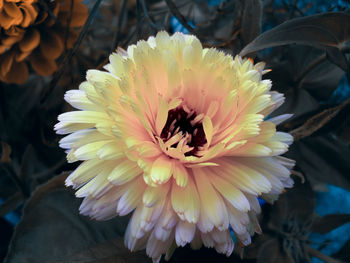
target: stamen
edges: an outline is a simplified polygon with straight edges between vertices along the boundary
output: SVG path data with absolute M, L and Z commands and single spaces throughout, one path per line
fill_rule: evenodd
M 185 154 L 192 151 L 194 148 L 195 147 L 190 147 L 187 145 L 186 145 L 182 148 L 182 152 Z
M 201 121 L 202 121 L 203 117 L 204 119 L 204 114 L 203 113 L 198 115 L 191 121 L 191 125 L 193 126 L 197 123 Z
M 185 146 L 186 142 L 186 138 L 182 138 L 179 142 L 176 148 L 178 151 L 182 152 L 182 148 Z
M 191 111 L 187 106 L 188 105 L 182 105 L 184 111 L 189 114 Z
M 176 121 L 178 120 L 174 119 L 171 124 L 169 130 L 171 132 L 174 130 Z
M 207 142 L 203 128 L 202 121 L 204 117 L 203 113 L 197 115 L 195 111 L 189 108 L 185 105 L 181 105 L 174 109 L 169 110 L 167 120 L 165 125 L 162 131 L 160 136 L 164 143 L 164 145 L 172 151 L 176 149 L 176 150 L 180 155 L 191 156 L 198 156 L 197 153 L 200 149 L 204 149 L 203 147 Z
M 167 141 L 165 142 L 165 146 L 168 147 L 169 147 L 179 142 L 183 137 L 183 136 L 182 132 L 180 132 L 178 133 L 173 136 Z
M 187 144 L 190 144 L 192 140 L 192 136 L 193 135 L 189 134 L 187 136 Z
M 188 114 L 187 119 L 190 119 L 195 113 L 196 112 L 192 111 Z
M 180 128 L 181 127 L 177 127 L 174 133 L 175 133 L 175 134 L 179 132 Z

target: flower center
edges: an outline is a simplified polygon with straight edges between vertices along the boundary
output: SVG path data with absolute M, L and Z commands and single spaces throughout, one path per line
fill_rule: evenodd
M 207 141 L 203 128 L 202 121 L 204 114 L 197 115 L 195 111 L 191 110 L 184 105 L 183 105 L 169 111 L 166 123 L 161 133 L 161 138 L 167 147 L 175 148 L 182 152 L 186 156 L 196 156 L 197 153 Z

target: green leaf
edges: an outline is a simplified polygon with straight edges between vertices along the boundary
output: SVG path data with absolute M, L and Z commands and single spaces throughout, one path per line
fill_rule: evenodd
M 312 227 L 312 231 L 315 232 L 322 234 L 325 234 L 349 222 L 350 222 L 350 214 L 330 214 L 332 215 L 327 215 L 318 219 L 313 223 Z
M 123 247 L 123 235 L 128 219 L 119 217 L 108 221 L 96 221 L 80 215 L 78 210 L 81 199 L 76 198 L 72 192 L 63 185 L 67 174 L 56 177 L 37 189 L 24 208 L 23 218 L 16 228 L 15 233 L 11 241 L 8 254 L 4 262 L 7 263 L 20 263 L 24 262 L 28 263 L 73 262 L 130 262 L 136 262 L 136 258 L 141 262 L 146 262 L 146 257 L 144 253 L 132 253 Z

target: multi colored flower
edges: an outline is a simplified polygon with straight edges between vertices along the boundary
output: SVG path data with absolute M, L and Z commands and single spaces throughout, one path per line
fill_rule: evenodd
M 29 62 L 32 68 L 40 75 L 45 76 L 50 75 L 57 69 L 56 60 L 63 52 L 65 47 L 71 48 L 77 36 L 76 28 L 82 26 L 85 22 L 87 15 L 87 8 L 81 2 L 81 0 L 56 0 L 45 4 L 36 0 L 0 0 L 0 81 L 8 83 L 13 83 L 22 84 L 28 79 L 28 69 L 27 62 Z
M 276 131 L 276 125 L 290 117 L 286 114 L 265 120 L 267 116 L 284 102 L 284 96 L 271 90 L 271 80 L 262 80 L 264 63 L 253 64 L 251 60 L 233 57 L 215 49 L 204 49 L 196 37 L 179 33 L 170 36 L 165 32 L 159 32 L 157 36 L 130 46 L 127 50 L 112 54 L 109 64 L 105 66 L 106 72 L 91 69 L 87 73 L 87 81 L 82 83 L 78 90 L 69 90 L 65 96 L 66 101 L 79 110 L 61 114 L 55 128 L 58 134 L 71 134 L 60 140 L 60 146 L 67 150 L 68 162 L 84 161 L 66 180 L 66 184 L 77 189 L 76 196 L 84 198 L 79 211 L 95 219 L 104 220 L 133 213 L 125 234 L 125 244 L 130 250 L 146 249 L 147 254 L 157 263 L 164 253 L 168 259 L 176 247 L 190 244 L 195 249 L 202 246 L 213 247 L 220 253 L 230 255 L 235 247 L 230 232 L 230 227 L 241 244 L 248 245 L 254 232 L 261 232 L 256 216 L 260 211 L 258 195 L 268 199 L 281 193 L 284 188 L 294 185 L 289 173 L 295 162 L 280 155 L 286 152 L 293 139 L 291 135 Z

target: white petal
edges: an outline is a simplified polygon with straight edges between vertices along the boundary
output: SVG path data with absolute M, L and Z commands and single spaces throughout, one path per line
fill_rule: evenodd
M 176 245 L 184 247 L 186 244 L 191 242 L 194 237 L 196 226 L 195 224 L 180 220 L 176 227 L 175 234 Z

